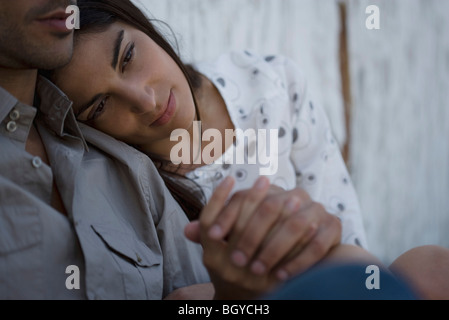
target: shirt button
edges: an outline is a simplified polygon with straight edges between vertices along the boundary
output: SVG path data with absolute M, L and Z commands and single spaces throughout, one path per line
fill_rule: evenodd
M 136 253 L 136 257 L 138 262 L 141 263 L 142 262 L 142 258 L 139 256 L 140 255 Z
M 17 125 L 15 121 L 10 121 L 9 123 L 8 121 L 6 128 L 8 132 L 13 133 L 17 130 Z
M 9 116 L 11 120 L 16 121 L 20 118 L 20 112 L 18 110 L 14 109 L 15 110 L 12 110 Z
M 42 161 L 40 157 L 37 156 L 33 158 L 32 163 L 33 167 L 36 168 L 36 169 L 41 167 L 42 165 Z

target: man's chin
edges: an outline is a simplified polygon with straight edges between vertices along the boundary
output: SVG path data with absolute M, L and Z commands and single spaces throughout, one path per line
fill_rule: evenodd
M 30 65 L 28 69 L 36 69 L 40 70 L 42 75 L 48 75 L 53 74 L 53 71 L 62 68 L 67 65 L 70 61 L 70 59 L 64 59 L 61 58 L 57 59 L 53 60 L 55 61 L 47 62 L 42 62 L 36 65 L 31 66 Z
M 52 70 L 64 67 L 65 66 L 70 63 L 73 55 L 73 41 L 71 41 L 67 44 L 61 44 L 58 48 L 58 46 L 54 44 L 48 48 L 51 48 L 45 52 L 42 52 L 41 57 L 35 62 L 39 69 L 48 70 Z

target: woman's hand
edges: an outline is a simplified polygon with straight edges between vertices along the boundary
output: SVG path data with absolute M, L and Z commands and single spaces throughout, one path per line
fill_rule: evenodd
M 228 179 L 216 190 L 209 203 L 205 206 L 199 221 L 186 227 L 186 234 L 191 241 L 201 242 L 204 248 L 204 261 L 216 286 L 217 281 L 222 289 L 216 287 L 217 295 L 234 286 L 239 286 L 246 296 L 257 295 L 268 291 L 281 281 L 306 270 L 319 261 L 341 240 L 341 226 L 339 220 L 326 212 L 322 206 L 311 200 L 307 193 L 299 189 L 288 191 L 271 186 L 266 178 L 260 178 L 252 189 L 238 192 L 226 202 L 233 185 L 232 179 Z

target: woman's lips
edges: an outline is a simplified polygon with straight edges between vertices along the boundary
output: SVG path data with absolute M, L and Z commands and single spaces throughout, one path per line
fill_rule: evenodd
M 175 112 L 176 108 L 176 99 L 172 91 L 170 91 L 170 95 L 164 112 L 163 113 L 151 126 L 156 127 L 162 126 L 168 123 L 171 119 Z

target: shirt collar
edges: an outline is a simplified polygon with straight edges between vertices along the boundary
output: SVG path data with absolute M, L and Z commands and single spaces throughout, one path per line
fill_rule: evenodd
M 0 124 L 6 118 L 13 108 L 18 102 L 18 100 L 7 91 L 1 87 L 0 88 Z
M 69 133 L 79 138 L 83 141 L 85 149 L 88 150 L 87 144 L 82 134 L 75 117 L 72 107 L 73 102 L 69 100 L 67 96 L 62 91 L 46 78 L 39 75 L 38 77 L 36 93 L 37 93 L 37 97 L 40 101 L 39 110 L 40 115 L 42 116 L 45 123 L 58 135 L 62 137 Z

